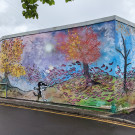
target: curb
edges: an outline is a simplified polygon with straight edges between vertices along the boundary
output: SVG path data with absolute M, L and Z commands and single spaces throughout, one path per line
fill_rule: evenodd
M 77 108 L 71 107 L 67 107 L 66 105 L 66 107 L 58 105 L 54 105 L 49 103 L 36 102 L 32 101 L 26 101 L 14 99 L 8 99 L 0 98 L 0 103 L 10 104 L 19 106 L 23 106 L 32 108 L 45 109 L 54 111 L 65 112 L 67 113 L 80 115 L 94 117 L 101 119 L 103 119 L 115 121 L 121 122 L 127 124 L 135 125 L 135 122 L 129 120 L 113 117 L 111 117 L 112 113 L 108 113 L 95 111 L 91 110 Z

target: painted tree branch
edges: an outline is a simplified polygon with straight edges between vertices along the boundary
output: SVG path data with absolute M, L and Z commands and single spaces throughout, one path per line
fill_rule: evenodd
M 128 63 L 127 66 L 131 64 L 132 63 Z
M 123 57 L 124 59 L 125 57 L 122 52 L 118 49 L 116 49 Z
M 127 54 L 127 58 L 131 50 L 129 49 L 128 53 Z

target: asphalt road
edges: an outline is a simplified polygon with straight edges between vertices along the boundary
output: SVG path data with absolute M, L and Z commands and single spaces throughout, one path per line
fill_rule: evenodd
M 0 135 L 134 135 L 135 133 L 135 129 L 116 125 L 100 122 L 94 120 L 90 120 L 86 119 L 73 117 L 60 115 L 56 114 L 46 113 L 48 112 L 42 112 L 24 109 L 16 108 L 12 107 L 2 106 L 0 104 Z

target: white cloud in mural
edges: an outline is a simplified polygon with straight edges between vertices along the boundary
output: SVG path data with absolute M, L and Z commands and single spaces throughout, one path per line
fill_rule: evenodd
M 108 43 L 110 44 L 105 44 L 104 47 L 103 52 L 107 54 L 107 57 L 110 57 L 115 56 L 116 51 L 115 48 L 115 43 L 113 42 Z M 112 38 L 112 40 L 113 40 L 113 39 Z
M 104 56 L 104 60 L 108 62 L 109 62 L 112 57 L 115 56 L 116 52 L 114 45 L 116 44 L 108 44 L 104 46 L 105 48 L 103 52 L 106 53 L 106 56 Z M 103 57 L 102 56 L 102 58 L 103 58 Z
M 117 44 L 116 45 L 116 49 L 120 50 L 124 55 L 124 50 L 123 41 L 120 35 L 119 38 L 117 39 L 119 39 Z
M 107 41 L 112 42 L 114 42 L 114 38 L 111 37 L 114 37 L 114 22 L 113 24 L 109 23 L 105 23 L 104 25 L 97 28 L 99 31 L 105 30 L 103 31 L 105 31 L 104 36 L 105 37 Z
M 123 68 L 124 62 L 124 60 L 122 54 L 124 54 L 124 48 L 122 39 L 120 35 L 119 35 L 118 39 L 118 43 L 116 45 L 116 49 L 120 50 L 122 53 L 121 55 L 120 52 L 116 51 L 117 54 L 119 58 L 117 60 L 117 64 L 122 67 L 121 68 L 123 71 L 124 66 Z
M 103 51 L 100 53 L 105 54 L 107 55 L 100 56 L 102 57 L 98 60 L 100 61 L 101 59 L 105 59 L 104 60 L 107 64 L 111 59 L 112 57 L 116 55 L 115 45 L 114 32 L 114 23 L 110 24 L 111 23 L 105 23 L 105 24 L 101 26 L 96 28 L 97 27 L 93 28 L 96 29 L 100 32 L 100 31 L 104 31 L 104 36 L 102 38 L 102 42 L 103 40 L 102 47 L 105 49 L 100 49 Z

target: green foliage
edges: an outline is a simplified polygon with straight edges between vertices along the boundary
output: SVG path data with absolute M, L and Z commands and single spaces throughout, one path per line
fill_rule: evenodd
M 106 104 L 106 102 L 104 101 L 99 100 L 101 99 L 95 98 L 97 99 L 90 98 L 86 100 L 84 100 L 82 99 L 81 101 L 77 103 L 77 105 L 90 106 L 92 106 L 101 107 L 101 106 Z
M 122 109 L 122 113 L 125 114 L 129 114 L 129 111 L 124 109 L 123 111 Z
M 119 99 L 117 102 L 117 107 L 121 106 L 122 108 L 127 107 L 129 106 L 127 102 L 128 98 L 129 97 L 125 96 L 124 97 Z
M 38 18 L 37 7 L 40 6 L 36 3 L 38 2 L 42 2 L 40 3 L 45 4 L 51 5 L 49 6 L 55 5 L 55 1 L 53 0 L 21 0 L 22 6 L 24 10 L 22 12 L 23 16 L 27 19 L 28 18 L 33 18 L 34 20 L 35 16 L 37 20 Z M 66 3 L 70 1 L 73 1 L 71 0 L 65 0 Z
M 127 102 L 128 98 L 127 96 L 122 97 L 124 98 L 120 98 L 117 102 L 117 107 L 120 107 L 121 105 L 122 108 L 129 107 L 129 103 Z M 122 111 L 123 114 L 129 114 L 128 110 L 124 109 Z
M 66 3 L 70 1 L 73 1 L 71 0 L 65 0 Z

